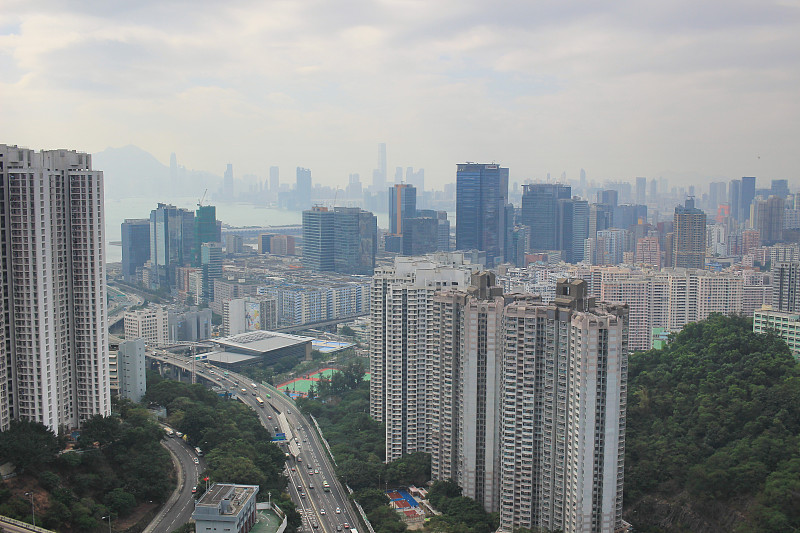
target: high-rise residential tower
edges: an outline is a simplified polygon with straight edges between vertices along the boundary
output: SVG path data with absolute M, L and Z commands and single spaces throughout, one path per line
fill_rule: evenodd
M 673 225 L 674 229 L 674 266 L 680 268 L 696 268 L 701 269 L 705 268 L 706 246 L 706 213 L 694 206 L 694 199 L 686 199 L 685 206 L 676 206 Z
M 543 305 L 538 297 L 522 298 L 506 306 L 503 333 L 505 346 L 501 395 L 501 474 L 500 531 L 513 532 L 516 528 L 558 530 L 568 533 L 613 532 L 622 525 L 623 474 L 627 388 L 627 306 L 597 304 L 588 295 L 584 280 L 559 280 L 555 299 L 550 305 Z
M 2 328 L 0 332 L 3 363 L 0 367 L 0 429 L 7 429 L 11 418 L 21 418 L 41 422 L 56 432 L 60 427 L 75 428 L 93 415 L 110 415 L 109 358 L 106 318 L 104 195 L 102 171 L 92 170 L 91 155 L 69 150 L 37 151 L 0 144 L 0 267 L 3 273 L 0 286 Z
M 508 203 L 508 185 L 509 169 L 495 164 L 484 164 L 467 163 L 457 165 L 456 218 L 456 250 L 476 250 L 486 251 L 487 265 L 492 266 L 498 261 L 504 260 L 505 254 L 506 224 L 506 207 Z

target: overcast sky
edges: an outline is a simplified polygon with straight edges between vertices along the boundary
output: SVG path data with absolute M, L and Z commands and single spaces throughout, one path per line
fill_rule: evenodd
M 585 167 L 590 179 L 652 177 L 671 172 L 708 176 L 782 178 L 800 183 L 800 0 L 768 1 L 518 1 L 424 0 L 150 1 L 52 1 L 0 0 L 0 142 L 38 148 L 66 147 L 91 152 L 135 143 L 167 164 L 172 151 L 186 167 L 222 173 L 228 161 L 238 176 L 248 173 L 266 176 L 269 165 L 280 165 L 282 181 L 293 181 L 295 166 L 311 167 L 315 182 L 345 183 L 348 173 L 359 172 L 367 185 L 377 162 L 377 143 L 386 141 L 391 179 L 394 166 L 425 167 L 427 186 L 453 181 L 457 161 L 498 162 L 509 167 L 512 180 L 541 179 L 549 172 L 574 178 Z

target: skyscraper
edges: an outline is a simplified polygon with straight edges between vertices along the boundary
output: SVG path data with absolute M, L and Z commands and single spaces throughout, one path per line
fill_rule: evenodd
M 706 244 L 706 214 L 694 206 L 694 199 L 686 199 L 685 206 L 676 206 L 673 224 L 674 228 L 674 266 L 680 268 L 696 268 L 701 269 L 705 268 Z
M 730 181 L 728 193 L 728 202 L 731 216 L 738 222 L 744 222 L 745 218 L 742 218 L 741 207 L 742 184 L 741 180 L 734 179 Z
M 556 237 L 556 249 L 561 250 L 565 261 L 573 264 L 584 260 L 584 244 L 588 237 L 589 223 L 589 209 L 588 202 L 577 197 L 557 200 Z
M 0 367 L 0 429 L 7 429 L 11 418 L 22 418 L 43 423 L 55 432 L 61 427 L 76 428 L 92 415 L 110 415 L 109 358 L 106 317 L 105 240 L 102 171 L 92 170 L 91 155 L 69 150 L 36 151 L 0 144 L 0 264 L 3 274 L 0 284 L 0 300 L 2 304 L 0 339 L 3 361 Z
M 175 283 L 175 268 L 192 262 L 195 250 L 194 245 L 195 233 L 194 212 L 166 204 L 159 203 L 157 208 L 150 213 L 150 263 L 154 274 L 151 278 L 151 287 L 156 288 L 160 287 L 169 288 Z
M 202 271 L 202 285 L 203 301 L 206 302 L 213 300 L 213 294 L 214 280 L 222 279 L 222 270 L 223 256 L 222 245 L 217 242 L 206 242 L 201 245 L 200 264 Z
M 500 531 L 513 531 L 517 528 L 559 530 L 567 532 L 611 532 L 621 526 L 627 378 L 627 306 L 597 304 L 588 295 L 584 280 L 559 280 L 555 300 L 544 306 L 538 298 L 520 299 L 506 306 L 503 332 L 505 345 L 501 394 L 501 476 Z
M 790 194 L 790 192 L 788 184 L 788 180 L 784 179 L 773 179 L 771 182 L 771 194 L 786 199 Z
M 386 186 L 387 174 L 387 168 L 386 145 L 385 143 L 378 143 L 378 168 L 373 170 L 373 177 L 372 188 L 376 191 L 384 190 Z
M 145 341 L 141 338 L 120 342 L 117 358 L 117 372 L 119 383 L 119 392 L 121 397 L 137 402 L 140 402 L 146 391 L 145 352 Z
M 397 235 L 402 235 L 404 222 L 408 219 L 416 217 L 416 188 L 409 184 L 397 184 L 389 188 L 389 203 L 388 210 L 389 214 L 390 234 Z
M 571 187 L 567 185 L 543 183 L 523 185 L 522 210 L 522 223 L 531 228 L 531 249 L 536 251 L 553 250 L 558 249 L 558 200 L 571 198 Z
M 275 166 L 270 166 L 269 171 L 269 184 L 270 192 L 276 195 L 280 188 L 279 171 L 279 167 Z
M 772 195 L 765 199 L 760 196 L 755 198 L 752 205 L 753 214 L 752 225 L 759 232 L 761 245 L 766 246 L 772 245 L 783 241 L 784 205 L 784 197 Z
M 309 210 L 303 211 L 302 227 L 303 233 L 303 246 L 302 263 L 305 268 L 320 271 L 334 271 L 334 237 L 335 233 L 334 220 L 334 212 L 325 207 L 316 206 Z
M 194 241 L 194 254 L 193 263 L 196 267 L 200 265 L 200 248 L 203 243 L 212 242 L 221 243 L 221 229 L 216 220 L 216 210 L 215 206 L 208 205 L 204 206 L 198 205 L 198 209 L 195 211 L 194 232 L 195 230 Z
M 494 273 L 482 272 L 472 275 L 468 287 L 456 287 L 437 293 L 433 300 L 431 328 L 434 333 L 429 352 L 431 375 L 429 384 L 430 392 L 428 416 L 432 420 L 431 433 L 432 477 L 437 480 L 455 480 L 462 487 L 464 495 L 477 500 L 487 511 L 499 511 L 500 495 L 500 407 L 500 389 L 504 346 L 502 332 L 503 311 L 505 303 L 502 288 L 496 285 Z
M 456 222 L 456 250 L 476 249 L 486 252 L 487 264 L 492 267 L 496 261 L 503 261 L 505 254 L 506 222 L 506 206 L 508 202 L 508 183 L 509 169 L 495 164 L 483 164 L 468 163 L 457 165 Z
M 635 186 L 635 202 L 642 205 L 646 204 L 647 198 L 647 177 L 636 177 Z
M 233 200 L 234 196 L 234 182 L 232 164 L 227 164 L 223 179 L 223 197 L 228 201 Z
M 372 275 L 375 267 L 375 256 L 377 252 L 377 219 L 373 213 L 356 208 L 334 207 L 334 236 L 331 252 L 333 256 L 334 271 L 346 274 Z
M 126 219 L 121 226 L 122 258 L 122 269 L 123 279 L 128 283 L 133 283 L 137 282 L 136 270 L 144 265 L 150 258 L 150 223 L 148 219 Z
M 311 170 L 303 167 L 297 167 L 296 172 L 295 204 L 298 208 L 305 209 L 311 205 L 312 179 Z
M 755 197 L 756 183 L 756 177 L 742 177 L 741 182 L 740 213 L 740 223 L 750 219 L 750 207 Z
M 776 311 L 791 312 L 796 312 L 800 311 L 800 262 L 796 261 L 788 261 L 784 262 L 779 262 L 772 265 L 772 306 Z

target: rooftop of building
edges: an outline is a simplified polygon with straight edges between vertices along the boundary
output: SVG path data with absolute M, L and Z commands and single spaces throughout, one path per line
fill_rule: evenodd
M 217 339 L 213 341 L 228 350 L 235 350 L 241 353 L 264 353 L 281 348 L 303 344 L 313 341 L 314 338 L 269 331 L 259 330 Z
M 208 508 L 214 508 L 218 509 L 218 514 L 223 515 L 236 515 L 247 500 L 257 494 L 259 489 L 259 486 L 229 484 L 225 483 L 215 483 L 202 495 L 196 503 L 196 510 L 208 510 Z

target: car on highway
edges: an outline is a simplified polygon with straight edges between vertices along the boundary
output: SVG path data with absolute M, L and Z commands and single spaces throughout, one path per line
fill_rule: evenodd
M 314 472 L 315 474 L 319 474 L 319 470 L 317 469 L 315 469 Z
M 192 494 L 196 494 L 197 492 L 197 488 L 198 487 L 194 486 L 192 488 Z
M 309 489 L 314 489 L 314 485 L 313 484 L 309 484 Z
M 350 523 L 344 522 L 343 525 L 344 528 L 348 528 L 350 527 L 349 524 Z
M 270 415 L 268 415 L 268 420 L 272 420 L 273 417 Z
M 293 465 L 291 468 L 292 473 L 293 472 L 297 471 L 296 470 L 296 469 Z
M 321 510 L 320 508 L 320 513 L 321 515 L 325 515 L 326 513 L 324 508 L 322 508 Z
M 340 532 L 341 530 L 342 532 L 342 524 L 341 526 L 340 524 L 336 526 L 336 530 Z
M 337 514 L 341 514 L 341 510 L 338 506 L 335 510 L 336 515 Z

